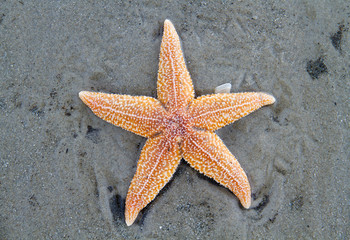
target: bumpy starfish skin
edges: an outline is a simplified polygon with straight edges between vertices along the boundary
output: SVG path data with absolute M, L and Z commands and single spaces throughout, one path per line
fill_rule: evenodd
M 158 100 L 150 97 L 109 94 L 83 91 L 79 93 L 80 98 L 98 116 L 106 121 L 142 136 L 148 137 L 137 165 L 136 173 L 131 183 L 126 200 L 125 219 L 128 227 L 134 222 L 138 214 L 148 203 L 152 201 L 173 175 L 183 157 L 191 166 L 228 188 L 236 195 L 245 208 L 249 208 L 251 203 L 251 190 L 246 174 L 237 161 L 214 131 L 241 118 L 265 105 L 273 104 L 275 100 L 273 96 L 265 93 L 254 92 L 230 94 L 216 94 L 200 97 L 194 100 L 194 92 L 192 82 L 183 57 L 179 38 L 174 27 L 170 21 L 166 20 L 164 24 L 164 32 L 161 45 L 157 89 Z

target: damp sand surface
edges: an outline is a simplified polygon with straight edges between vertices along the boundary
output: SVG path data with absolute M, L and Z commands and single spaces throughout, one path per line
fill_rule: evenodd
M 180 1 L 169 3 L 131 1 L 2 1 L 0 7 L 0 239 L 346 239 L 350 238 L 349 213 L 350 192 L 349 135 L 349 4 L 345 1 L 270 1 L 266 2 L 246 1 L 194 2 Z M 232 92 L 259 91 L 271 93 L 277 100 L 274 105 L 263 108 L 217 132 L 246 172 L 252 188 L 252 208 L 246 211 L 230 191 L 204 176 L 183 162 L 171 180 L 151 204 L 145 208 L 131 228 L 126 226 L 124 218 L 124 202 L 145 139 L 107 123 L 96 117 L 78 98 L 78 92 L 83 90 L 156 97 L 156 83 L 162 26 L 165 19 L 170 19 L 178 31 L 197 96 L 213 93 L 216 87 L 225 83 L 232 83 Z

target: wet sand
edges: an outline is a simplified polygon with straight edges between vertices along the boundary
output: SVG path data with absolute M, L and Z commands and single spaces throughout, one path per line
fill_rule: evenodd
M 61 1 L 40 2 L 34 1 L 3 1 L 0 5 L 0 224 L 0 239 L 242 239 L 346 239 L 350 238 L 349 209 L 350 196 L 349 131 L 349 4 L 344 1 L 298 1 L 257 3 L 253 1 L 188 2 L 182 1 L 165 4 L 149 1 L 144 3 L 116 1 L 96 3 Z M 156 96 L 156 82 L 163 21 L 168 18 L 173 22 L 180 36 L 188 68 L 192 78 L 197 96 L 213 93 L 215 88 L 224 83 L 232 83 L 232 92 L 261 91 L 273 94 L 278 101 L 273 105 L 265 107 L 218 131 L 219 135 L 247 173 L 252 189 L 252 207 L 248 210 L 243 209 L 238 200 L 230 191 L 202 175 L 185 163 L 181 163 L 172 180 L 140 215 L 134 225 L 127 227 L 124 220 L 124 202 L 145 139 L 103 121 L 94 115 L 77 96 L 79 91 L 88 90 L 122 94 Z

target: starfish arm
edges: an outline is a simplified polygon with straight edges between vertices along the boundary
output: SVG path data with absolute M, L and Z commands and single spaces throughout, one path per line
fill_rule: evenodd
M 137 134 L 145 137 L 149 137 L 161 131 L 162 129 L 162 119 L 166 113 L 160 102 L 155 99 L 150 97 L 122 95 L 101 93 L 93 92 L 83 91 L 78 94 L 81 99 L 97 116 L 110 123 Z
M 249 208 L 251 203 L 251 192 L 249 182 L 245 173 L 238 162 L 221 140 L 215 133 L 208 131 L 201 131 L 193 130 L 192 134 L 185 138 L 182 146 L 183 156 L 186 161 L 194 168 L 209 177 L 212 178 L 219 183 L 228 188 L 237 196 L 241 203 L 245 208 Z
M 191 78 L 186 66 L 181 48 L 179 37 L 172 23 L 168 19 L 164 23 L 164 32 L 162 42 L 161 44 L 157 85 L 157 92 L 159 101 L 165 106 L 165 108 L 171 112 L 188 106 L 188 105 L 194 98 L 194 92 Z
M 148 139 L 141 153 L 140 159 L 139 159 L 136 173 L 130 185 L 126 200 L 125 218 L 127 226 L 130 226 L 135 220 L 138 214 L 147 204 L 153 200 L 158 193 L 170 179 L 174 173 L 181 160 L 180 149 L 178 143 L 174 140 L 170 140 L 162 134 Z
M 217 94 L 209 95 L 200 97 L 193 101 L 189 108 L 189 114 L 191 115 L 194 126 L 203 129 L 207 130 L 214 131 L 241 118 L 258 109 L 263 106 L 272 104 L 275 102 L 275 98 L 271 95 L 265 93 L 257 92 L 247 92 L 245 93 Z

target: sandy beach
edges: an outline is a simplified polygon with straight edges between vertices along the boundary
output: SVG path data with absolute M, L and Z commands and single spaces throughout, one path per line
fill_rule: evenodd
M 171 1 L 166 3 L 152 1 L 0 1 L 0 239 L 350 239 L 349 121 L 350 103 L 350 54 L 349 23 L 350 7 L 348 1 L 309 1 Z M 249 210 L 244 209 L 235 195 L 227 189 L 201 174 L 182 161 L 172 179 L 154 200 L 141 213 L 134 224 L 129 227 L 124 223 L 125 198 L 136 168 L 139 156 L 146 139 L 101 120 L 79 99 L 78 94 L 82 90 L 156 97 L 156 88 L 159 51 L 165 18 L 172 21 L 181 39 L 187 66 L 192 78 L 196 96 L 214 93 L 216 87 L 225 83 L 232 83 L 232 92 L 257 91 L 271 93 L 276 99 L 276 104 L 265 107 L 216 132 L 240 163 L 247 175 L 252 189 L 252 204 Z

